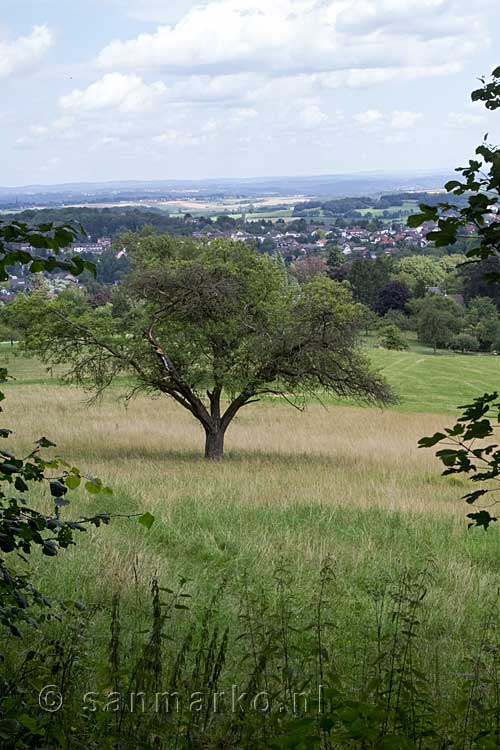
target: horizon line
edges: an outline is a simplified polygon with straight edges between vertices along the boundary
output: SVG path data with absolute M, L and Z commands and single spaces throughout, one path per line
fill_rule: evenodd
M 404 169 L 368 170 L 361 170 L 349 172 L 332 172 L 312 174 L 275 174 L 246 177 L 229 177 L 221 176 L 217 177 L 169 178 L 133 178 L 101 180 L 71 180 L 67 182 L 27 183 L 16 185 L 0 185 L 0 191 L 11 191 L 31 189 L 56 188 L 91 185 L 96 186 L 107 186 L 118 185 L 180 183 L 247 182 L 258 182 L 268 180 L 310 180 L 326 178 L 357 177 L 369 176 L 373 177 L 396 176 L 400 175 L 409 177 L 413 176 L 438 175 L 456 171 L 456 166 L 435 168 L 408 170 Z

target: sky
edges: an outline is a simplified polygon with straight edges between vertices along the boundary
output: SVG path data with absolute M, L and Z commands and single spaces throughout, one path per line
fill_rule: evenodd
M 0 185 L 52 184 L 64 182 L 333 174 L 372 171 L 450 169 L 468 160 L 487 130 L 492 141 L 499 132 L 499 117 L 469 100 L 478 78 L 500 65 L 500 3 L 494 0 L 150 0 L 0 0 Z

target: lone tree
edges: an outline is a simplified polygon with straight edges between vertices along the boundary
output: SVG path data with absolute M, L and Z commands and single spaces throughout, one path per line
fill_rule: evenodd
M 414 301 L 413 305 L 418 337 L 421 342 L 433 347 L 434 353 L 440 348 L 446 348 L 455 334 L 461 332 L 463 312 L 460 307 L 452 298 L 437 294 L 431 294 L 423 298 Z
M 129 238 L 128 249 L 134 268 L 121 287 L 119 303 L 93 309 L 82 294 L 64 294 L 54 301 L 40 295 L 21 297 L 9 307 L 12 320 L 25 325 L 24 346 L 48 363 L 70 365 L 65 378 L 100 394 L 120 374 L 134 375 L 132 394 L 140 390 L 168 395 L 198 419 L 206 434 L 205 455 L 212 460 L 223 457 L 225 432 L 240 409 L 267 394 L 276 394 L 298 407 L 306 397 L 319 391 L 387 405 L 393 398 L 390 388 L 370 367 L 357 345 L 361 311 L 346 285 L 320 276 L 301 286 L 290 280 L 283 264 L 242 243 L 221 240 L 207 244 L 165 236 Z

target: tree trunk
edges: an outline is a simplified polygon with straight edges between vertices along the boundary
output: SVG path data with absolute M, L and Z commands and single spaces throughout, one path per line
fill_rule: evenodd
M 224 443 L 225 431 L 220 428 L 215 428 L 210 430 L 206 429 L 205 458 L 213 460 L 220 460 L 223 458 L 224 450 Z

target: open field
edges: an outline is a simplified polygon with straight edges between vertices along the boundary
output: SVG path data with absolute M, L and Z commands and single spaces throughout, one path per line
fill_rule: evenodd
M 381 348 L 373 348 L 369 350 L 369 355 L 374 365 L 381 370 L 395 389 L 400 398 L 399 410 L 415 412 L 455 413 L 457 407 L 469 402 L 474 398 L 484 392 L 500 389 L 500 358 L 493 355 L 463 355 L 444 351 L 440 351 L 435 355 L 427 348 L 415 344 L 410 351 L 388 351 Z
M 101 405 L 88 407 L 80 390 L 50 382 L 39 363 L 23 358 L 5 357 L 18 380 L 7 388 L 5 422 L 15 425 L 15 441 L 25 449 L 42 433 L 55 441 L 68 460 L 90 470 L 116 489 L 111 510 L 123 512 L 150 510 L 158 519 L 149 536 L 121 521 L 93 535 L 92 540 L 54 562 L 71 580 L 70 586 L 86 581 L 87 596 L 96 597 L 96 574 L 102 566 L 113 579 L 126 586 L 133 560 L 138 556 L 148 571 L 160 570 L 163 575 L 186 574 L 195 576 L 205 566 L 257 569 L 281 552 L 295 561 L 298 573 L 330 552 L 338 556 L 352 575 L 376 575 L 430 555 L 438 560 L 450 592 L 473 597 L 475 589 L 500 572 L 496 528 L 488 534 L 465 533 L 465 509 L 459 501 L 465 484 L 439 478 L 439 466 L 430 451 L 416 450 L 417 439 L 450 422 L 453 406 L 495 386 L 498 359 L 493 357 L 441 356 L 373 350 L 370 354 L 402 395 L 398 410 L 311 404 L 303 415 L 277 401 L 248 408 L 230 429 L 227 440 L 228 456 L 220 466 L 201 459 L 202 434 L 195 421 L 166 399 L 136 398 L 127 408 L 118 400 L 119 388 L 113 389 Z M 110 581 L 101 579 L 107 590 Z
M 183 574 L 199 585 L 199 575 L 227 570 L 259 577 L 281 554 L 293 563 L 294 574 L 305 582 L 327 554 L 335 555 L 344 576 L 358 584 L 419 563 L 430 557 L 436 560 L 439 572 L 434 628 L 452 620 L 455 635 L 459 634 L 471 612 L 458 614 L 463 601 L 469 601 L 472 611 L 477 592 L 495 583 L 500 570 L 497 531 L 465 533 L 464 508 L 458 500 L 464 486 L 462 482 L 442 480 L 432 452 L 416 450 L 416 439 L 442 426 L 446 417 L 397 413 L 346 407 L 311 407 L 305 415 L 283 406 L 257 406 L 241 417 L 228 433 L 228 456 L 220 466 L 201 459 L 202 435 L 195 422 L 169 401 L 138 398 L 127 409 L 108 397 L 102 405 L 89 408 L 78 391 L 67 387 L 31 385 L 9 388 L 6 422 L 16 426 L 15 443 L 26 450 L 31 440 L 45 434 L 55 441 L 69 462 L 90 470 L 114 488 L 113 500 L 79 499 L 77 506 L 84 515 L 101 507 L 116 513 L 153 512 L 157 521 L 149 533 L 127 521 L 116 521 L 39 571 L 50 581 L 55 568 L 61 594 L 78 596 L 91 601 L 102 601 L 114 585 L 126 590 L 133 582 L 132 567 L 137 563 L 146 581 L 156 572 L 164 582 Z
M 263 213 L 256 213 L 257 218 L 278 217 L 282 214 L 288 217 L 293 211 L 293 207 L 307 198 L 303 195 L 260 197 L 240 199 L 236 198 L 230 198 L 223 200 L 210 200 L 196 199 L 191 197 L 168 200 L 160 199 L 146 199 L 126 201 L 91 203 L 65 204 L 65 208 L 86 208 L 107 209 L 124 207 L 139 208 L 155 208 L 175 214 L 183 214 L 190 212 L 196 215 L 215 216 L 226 213 L 237 216 L 241 216 L 242 212 L 251 211 L 256 208 L 263 209 Z M 279 210 L 284 206 L 290 206 L 289 210 Z
M 401 212 L 416 213 L 418 209 L 419 202 L 415 200 L 406 200 L 401 205 L 391 206 L 385 209 L 370 208 L 358 209 L 357 211 L 362 215 L 370 214 L 375 217 L 382 217 L 386 212 L 390 215 L 397 214 Z
M 480 393 L 500 388 L 500 357 L 492 355 L 462 355 L 440 350 L 435 356 L 430 349 L 412 341 L 410 351 L 389 351 L 378 347 L 370 340 L 367 352 L 375 367 L 382 371 L 394 388 L 400 400 L 395 409 L 404 412 L 451 414 L 456 413 L 456 407 L 468 402 Z M 50 371 L 38 362 L 20 354 L 16 348 L 4 343 L 0 345 L 0 354 L 15 379 L 15 386 L 49 384 L 56 385 L 57 370 Z M 115 387 L 123 389 L 125 385 L 122 381 Z M 327 398 L 325 403 L 334 404 L 332 398 Z M 277 403 L 274 398 L 270 403 Z
M 293 213 L 293 209 L 286 209 L 276 208 L 275 210 L 271 210 L 251 212 L 244 214 L 246 221 L 258 221 L 272 219 L 287 219 L 291 221 L 295 220 L 296 218 Z M 242 213 L 229 214 L 232 218 L 239 219 L 243 217 Z
M 41 434 L 52 438 L 67 461 L 100 477 L 115 490 L 111 499 L 73 493 L 72 515 L 107 511 L 113 514 L 153 513 L 156 521 L 148 532 L 134 520 L 117 518 L 108 526 L 81 536 L 77 546 L 37 565 L 37 585 L 54 595 L 84 600 L 92 610 L 91 637 L 93 657 L 103 660 L 108 649 L 112 592 L 121 593 L 125 631 L 132 645 L 144 628 L 142 618 L 148 607 L 148 587 L 153 576 L 164 586 L 174 588 L 179 577 L 186 578 L 195 622 L 201 619 L 204 605 L 225 577 L 227 592 L 217 606 L 220 625 L 230 627 L 232 654 L 238 653 L 242 586 L 269 595 L 272 619 L 280 596 L 276 570 L 284 564 L 295 598 L 291 604 L 296 620 L 306 621 L 323 559 L 334 559 L 336 668 L 347 673 L 364 669 L 361 649 L 370 649 L 376 632 L 376 610 L 380 592 L 405 571 L 431 567 L 425 606 L 419 615 L 419 664 L 453 705 L 454 681 L 477 638 L 481 636 L 488 607 L 500 585 L 499 529 L 466 532 L 465 481 L 440 477 L 440 467 L 432 452 L 417 450 L 417 439 L 449 424 L 454 405 L 496 385 L 498 361 L 495 357 L 432 356 L 422 351 L 398 353 L 372 349 L 369 354 L 401 392 L 401 405 L 389 410 L 330 404 L 328 408 L 312 403 L 304 414 L 276 401 L 252 406 L 229 428 L 226 459 L 218 465 L 202 459 L 202 432 L 185 411 L 165 399 L 136 398 L 126 409 L 118 399 L 120 387 L 113 388 L 100 405 L 87 406 L 80 390 L 51 381 L 37 362 L 13 356 L 3 352 L 18 380 L 8 386 L 4 423 L 15 427 L 15 447 L 26 451 Z M 92 690 L 93 671 L 89 666 L 81 677 Z M 234 656 L 229 670 L 242 670 Z

